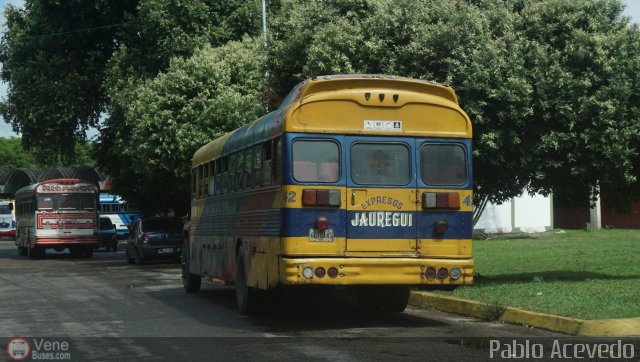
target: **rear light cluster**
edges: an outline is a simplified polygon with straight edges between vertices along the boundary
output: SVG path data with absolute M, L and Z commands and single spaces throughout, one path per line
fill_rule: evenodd
M 431 266 L 426 269 L 425 273 L 425 277 L 432 279 L 438 278 L 443 280 L 449 277 L 453 280 L 457 280 L 462 276 L 462 272 L 460 268 L 454 267 L 450 269 L 450 270 L 444 267 L 437 269 Z
M 426 192 L 422 194 L 422 205 L 423 209 L 460 209 L 460 198 L 459 193 L 455 192 L 450 193 L 448 192 Z
M 142 240 L 144 244 L 147 244 L 149 240 L 148 235 L 145 233 L 143 233 Z
M 339 274 L 337 267 L 329 267 L 327 270 L 323 267 L 316 267 L 315 269 L 311 266 L 305 266 L 302 271 L 302 275 L 308 279 L 312 279 L 315 275 L 315 277 L 320 279 L 326 276 L 334 280 Z
M 303 189 L 302 200 L 303 205 L 308 206 L 341 206 L 341 194 L 340 190 L 325 190 L 307 189 Z

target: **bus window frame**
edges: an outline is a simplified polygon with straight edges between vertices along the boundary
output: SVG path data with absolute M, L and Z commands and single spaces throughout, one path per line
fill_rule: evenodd
M 342 167 L 343 169 L 342 160 L 342 144 L 337 139 L 333 138 L 303 137 L 296 137 L 291 141 L 290 145 L 290 151 L 291 155 L 290 160 L 291 176 L 292 180 L 298 183 L 309 184 L 334 184 L 339 183 L 342 178 Z M 295 169 L 294 164 L 295 160 L 294 147 L 295 143 L 300 141 L 323 142 L 332 142 L 338 146 L 338 156 L 337 160 L 338 164 L 338 173 L 337 177 L 335 181 L 304 181 L 298 180 L 295 176 Z
M 349 145 L 349 173 L 348 177 L 353 184 L 358 186 L 377 187 L 406 187 L 412 185 L 414 182 L 414 175 L 413 164 L 415 160 L 412 155 L 414 149 L 407 142 L 399 141 L 386 141 L 370 139 L 366 139 L 362 140 L 356 140 Z M 402 145 L 407 149 L 409 158 L 408 163 L 409 170 L 408 171 L 408 179 L 406 183 L 402 184 L 392 184 L 388 183 L 384 184 L 358 183 L 353 178 L 353 147 L 359 144 L 387 144 Z
M 427 187 L 440 188 L 465 188 L 469 183 L 469 176 L 470 178 L 469 169 L 470 164 L 469 155 L 469 150 L 466 143 L 450 141 L 426 140 L 421 143 L 419 147 L 416 147 L 416 154 L 418 158 L 416 163 L 419 168 L 418 172 L 416 174 L 419 180 Z M 457 184 L 433 184 L 427 183 L 423 177 L 422 158 L 422 151 L 424 147 L 431 145 L 453 145 L 463 149 L 463 154 L 465 178 L 463 183 Z

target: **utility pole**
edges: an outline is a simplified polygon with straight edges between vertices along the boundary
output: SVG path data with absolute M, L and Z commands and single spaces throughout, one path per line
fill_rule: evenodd
M 267 97 L 267 84 L 269 75 L 268 70 L 268 53 L 267 34 L 267 30 L 266 7 L 266 0 L 262 0 L 262 30 L 264 50 L 264 62 L 263 66 L 264 70 L 264 93 Z M 266 96 L 266 103 L 265 107 L 267 112 L 269 111 L 269 102 Z

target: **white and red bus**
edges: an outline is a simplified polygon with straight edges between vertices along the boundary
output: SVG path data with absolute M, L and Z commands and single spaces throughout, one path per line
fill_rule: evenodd
M 17 191 L 15 198 L 16 205 L 17 231 L 16 242 L 19 254 L 23 256 L 27 255 L 34 258 L 42 256 L 46 248 L 53 248 L 60 252 L 68 247 L 73 256 L 91 257 L 95 246 L 98 241 L 98 212 L 97 208 L 99 191 L 97 185 L 89 181 L 74 179 L 54 179 L 27 186 Z
M 9 238 L 14 239 L 16 234 L 16 223 L 14 211 L 14 201 L 11 199 L 0 198 L 0 238 Z

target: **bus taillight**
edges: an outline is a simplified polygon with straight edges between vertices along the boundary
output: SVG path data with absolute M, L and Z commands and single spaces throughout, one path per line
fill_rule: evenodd
M 303 189 L 302 200 L 303 205 L 308 206 L 341 206 L 341 195 L 340 190 L 325 190 L 307 189 Z
M 460 209 L 460 198 L 457 192 L 426 192 L 422 194 L 422 205 L 423 209 Z
M 449 273 L 447 269 L 443 267 L 438 270 L 437 275 L 439 279 L 446 279 L 449 275 Z
M 143 243 L 146 244 L 148 243 L 149 239 L 147 233 L 143 233 L 142 238 Z
M 324 216 L 321 216 L 316 219 L 316 229 L 318 229 L 320 231 L 324 231 L 328 229 L 329 229 L 329 222 L 328 218 Z

